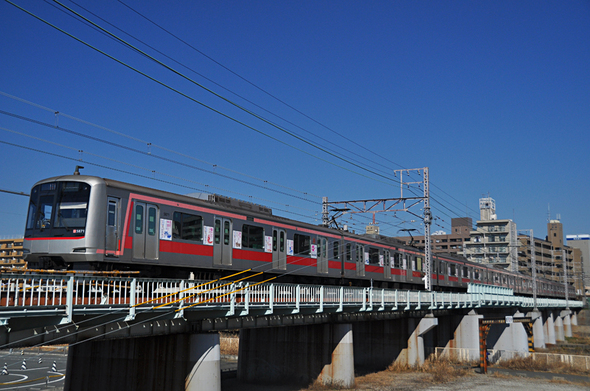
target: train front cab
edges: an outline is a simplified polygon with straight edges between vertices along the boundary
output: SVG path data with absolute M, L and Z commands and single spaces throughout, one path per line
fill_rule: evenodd
M 47 179 L 38 183 L 32 188 L 31 192 L 23 244 L 26 260 L 31 268 L 63 268 L 74 262 L 93 262 L 102 258 L 96 251 L 104 247 L 104 214 L 99 211 L 105 201 L 104 182 L 91 177 L 79 176 L 68 176 Z

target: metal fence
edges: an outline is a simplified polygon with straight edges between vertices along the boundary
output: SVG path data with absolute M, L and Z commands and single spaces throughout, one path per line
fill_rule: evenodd
M 488 307 L 522 307 L 533 308 L 533 298 L 493 293 L 460 293 L 415 291 L 369 288 L 292 284 L 231 282 L 222 280 L 208 281 L 65 275 L 5 275 L 0 278 L 0 320 L 20 316 L 30 316 L 38 311 L 61 313 L 70 321 L 74 312 L 110 311 L 116 308 L 128 310 L 130 319 L 134 317 L 136 309 L 187 311 L 226 310 L 228 316 L 248 315 L 252 310 L 263 309 L 268 315 L 282 309 L 295 313 L 311 308 L 316 312 L 367 311 L 389 311 L 450 309 Z M 540 308 L 571 308 L 582 307 L 582 301 L 539 298 L 536 306 Z

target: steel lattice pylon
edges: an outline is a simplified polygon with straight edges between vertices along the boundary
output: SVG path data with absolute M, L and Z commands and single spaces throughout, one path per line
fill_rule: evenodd
M 432 217 L 429 200 L 429 170 L 427 166 L 423 168 L 395 170 L 394 172 L 395 176 L 399 175 L 400 191 L 400 197 L 396 198 L 357 200 L 329 202 L 327 197 L 322 197 L 322 217 L 323 225 L 329 227 L 332 223 L 336 228 L 340 228 L 336 220 L 346 214 L 369 213 L 373 213 L 373 221 L 376 213 L 385 212 L 407 212 L 419 218 L 423 219 L 425 230 L 424 234 L 425 238 L 425 252 L 424 277 L 425 289 L 431 291 L 431 280 L 432 276 L 431 271 L 432 260 L 431 241 L 431 234 L 430 229 L 432 221 Z M 416 185 L 417 184 L 423 185 L 423 196 L 403 197 L 404 186 Z M 403 176 L 404 172 L 408 174 L 415 171 L 424 178 L 422 181 L 410 181 L 404 182 Z M 409 209 L 422 202 L 424 203 L 423 211 L 423 215 L 415 214 Z M 333 210 L 328 210 L 331 205 Z M 334 213 L 330 217 L 330 211 Z M 376 208 L 381 205 L 380 209 Z

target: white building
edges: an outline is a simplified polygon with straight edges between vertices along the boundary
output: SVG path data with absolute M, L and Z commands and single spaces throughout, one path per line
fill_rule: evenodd
M 488 197 L 480 199 L 480 220 L 476 222 L 476 228 L 470 232 L 470 240 L 464 243 L 464 256 L 471 261 L 480 263 L 491 264 L 514 271 L 518 270 L 517 234 L 516 225 L 512 220 L 498 220 L 496 213 L 494 200 Z

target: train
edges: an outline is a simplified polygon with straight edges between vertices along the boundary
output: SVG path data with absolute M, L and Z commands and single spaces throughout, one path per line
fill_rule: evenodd
M 274 215 L 271 208 L 261 205 L 215 194 L 182 195 L 95 176 L 80 175 L 77 169 L 74 174 L 44 179 L 34 184 L 31 190 L 22 251 L 30 269 L 113 271 L 136 271 L 147 277 L 163 277 L 213 279 L 239 271 L 250 270 L 278 276 L 285 282 L 387 287 L 399 289 L 424 289 L 424 271 L 425 259 L 423 251 L 390 237 L 376 234 L 358 234 L 345 230 L 302 222 Z M 436 255 L 431 258 L 431 290 L 466 291 L 469 283 L 506 287 L 521 295 L 533 295 L 533 282 L 530 276 L 469 261 L 461 257 Z M 538 277 L 536 284 L 538 297 L 565 297 L 565 285 Z

